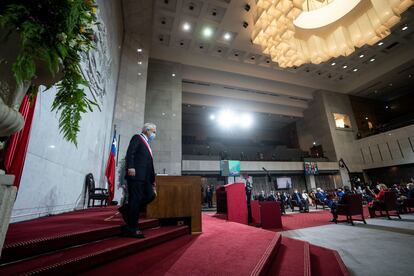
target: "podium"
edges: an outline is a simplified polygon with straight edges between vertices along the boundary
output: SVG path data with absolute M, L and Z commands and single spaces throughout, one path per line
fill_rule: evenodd
M 234 183 L 221 186 L 216 189 L 217 207 L 217 213 L 226 214 L 227 220 L 244 224 L 248 224 L 248 218 L 247 201 L 246 196 L 245 187 L 244 183 Z
M 201 180 L 201 176 L 156 176 L 157 192 L 157 198 L 147 206 L 147 213 L 146 211 L 147 218 L 164 219 L 189 219 L 191 222 L 191 234 L 198 234 L 202 232 L 201 215 L 201 193 L 200 195 Z
M 256 226 L 260 226 L 264 229 L 269 229 L 282 228 L 281 213 L 280 204 L 282 203 L 275 201 L 264 201 L 260 202 L 257 200 L 252 200 L 251 203 L 252 216 L 253 222 Z

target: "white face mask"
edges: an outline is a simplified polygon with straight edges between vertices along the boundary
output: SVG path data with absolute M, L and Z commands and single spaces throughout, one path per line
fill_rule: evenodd
M 156 136 L 156 135 L 153 131 L 153 134 L 152 132 L 148 138 L 149 143 L 150 142 L 154 140 Z

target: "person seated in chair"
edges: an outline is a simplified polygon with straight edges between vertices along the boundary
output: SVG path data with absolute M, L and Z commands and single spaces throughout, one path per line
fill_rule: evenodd
M 315 194 L 316 198 L 320 200 L 320 201 L 324 203 L 330 208 L 332 207 L 332 200 L 328 198 L 328 196 L 321 188 L 317 188 L 317 193 Z
M 331 208 L 331 212 L 333 216 L 333 219 L 330 221 L 333 222 L 337 222 L 338 215 L 337 212 L 337 205 L 340 204 L 346 204 L 346 195 L 351 195 L 352 193 L 349 186 L 343 186 L 344 190 L 341 194 L 341 196 L 338 196 L 338 200 L 335 204 L 335 202 L 332 203 Z M 341 190 L 342 192 L 342 189 Z
M 266 198 L 264 190 L 262 190 L 260 194 L 258 196 L 258 200 L 261 201 L 265 201 Z
M 269 193 L 271 194 L 266 198 L 266 201 L 276 201 L 276 197 L 273 190 Z
M 387 186 L 385 184 L 379 183 L 376 188 L 380 191 L 376 193 L 370 190 L 371 192 L 375 197 L 375 199 L 371 202 L 369 204 L 369 209 L 370 217 L 375 217 L 375 210 L 377 210 L 380 205 L 384 203 L 385 192 L 389 191 Z
M 292 193 L 291 200 L 297 201 L 296 202 L 300 210 L 301 213 L 304 209 L 305 212 L 309 212 L 309 205 L 307 201 L 302 197 L 301 193 L 299 193 L 297 189 L 295 189 L 293 195 Z M 294 208 L 291 202 L 291 206 L 292 212 Z
M 336 194 L 336 195 L 338 199 L 339 200 L 344 194 L 344 190 L 343 192 L 342 188 L 338 188 Z

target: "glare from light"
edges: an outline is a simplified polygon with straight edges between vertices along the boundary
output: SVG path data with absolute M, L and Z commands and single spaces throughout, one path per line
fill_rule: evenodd
M 230 40 L 231 38 L 231 34 L 227 32 L 223 35 L 223 38 L 226 40 Z
M 364 118 L 367 120 L 370 118 L 366 117 Z
M 359 57 L 359 58 L 363 58 L 364 56 L 362 53 Z
M 332 61 L 331 66 L 335 66 L 336 64 L 337 63 L 333 62 Z
M 50 145 L 49 148 L 54 149 L 55 147 L 55 145 Z
M 316 142 L 314 140 L 313 145 L 316 145 Z
M 143 74 L 139 72 L 138 75 L 139 76 L 141 76 Z
M 343 69 L 345 69 L 349 66 L 345 65 L 344 64 Z
M 379 42 L 378 45 L 378 46 L 382 46 L 384 43 L 383 42 Z
M 227 129 L 234 125 L 234 121 L 236 117 L 233 112 L 234 111 L 229 110 L 225 110 L 221 112 L 220 113 L 218 117 L 218 124 L 223 128 Z
M 187 32 L 191 30 L 191 26 L 188 22 L 185 22 L 184 24 L 183 22 L 182 29 Z
M 210 120 L 214 121 L 216 117 L 215 116 L 214 114 L 211 114 L 209 118 L 210 118 Z
M 142 50 L 143 49 L 139 48 L 138 47 L 137 52 L 142 52 Z
M 241 127 L 247 129 L 245 128 L 250 128 L 253 122 L 253 119 L 251 115 L 249 114 L 243 114 L 240 119 L 240 123 Z
M 138 64 L 141 65 L 142 63 L 142 61 L 138 61 Z
M 370 61 L 370 62 L 374 62 L 375 60 L 375 58 L 371 58 Z
M 352 72 L 357 72 L 359 70 L 356 68 L 352 70 L 354 71 Z
M 213 30 L 209 27 L 205 27 L 203 30 L 203 36 L 206 38 L 208 38 L 212 36 L 213 34 Z
M 402 31 L 404 31 L 408 29 L 408 26 L 404 26 L 402 29 Z
M 172 73 L 172 77 L 175 77 L 177 75 L 174 73 Z
M 390 107 L 388 105 L 384 107 L 387 109 Z

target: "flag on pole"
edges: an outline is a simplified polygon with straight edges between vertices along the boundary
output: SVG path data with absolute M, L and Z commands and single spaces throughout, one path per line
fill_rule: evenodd
M 115 181 L 115 158 L 117 149 L 116 132 L 115 130 L 114 134 L 111 149 L 108 160 L 105 174 L 108 182 L 108 190 L 109 194 L 108 198 L 108 202 L 111 203 L 114 197 Z

